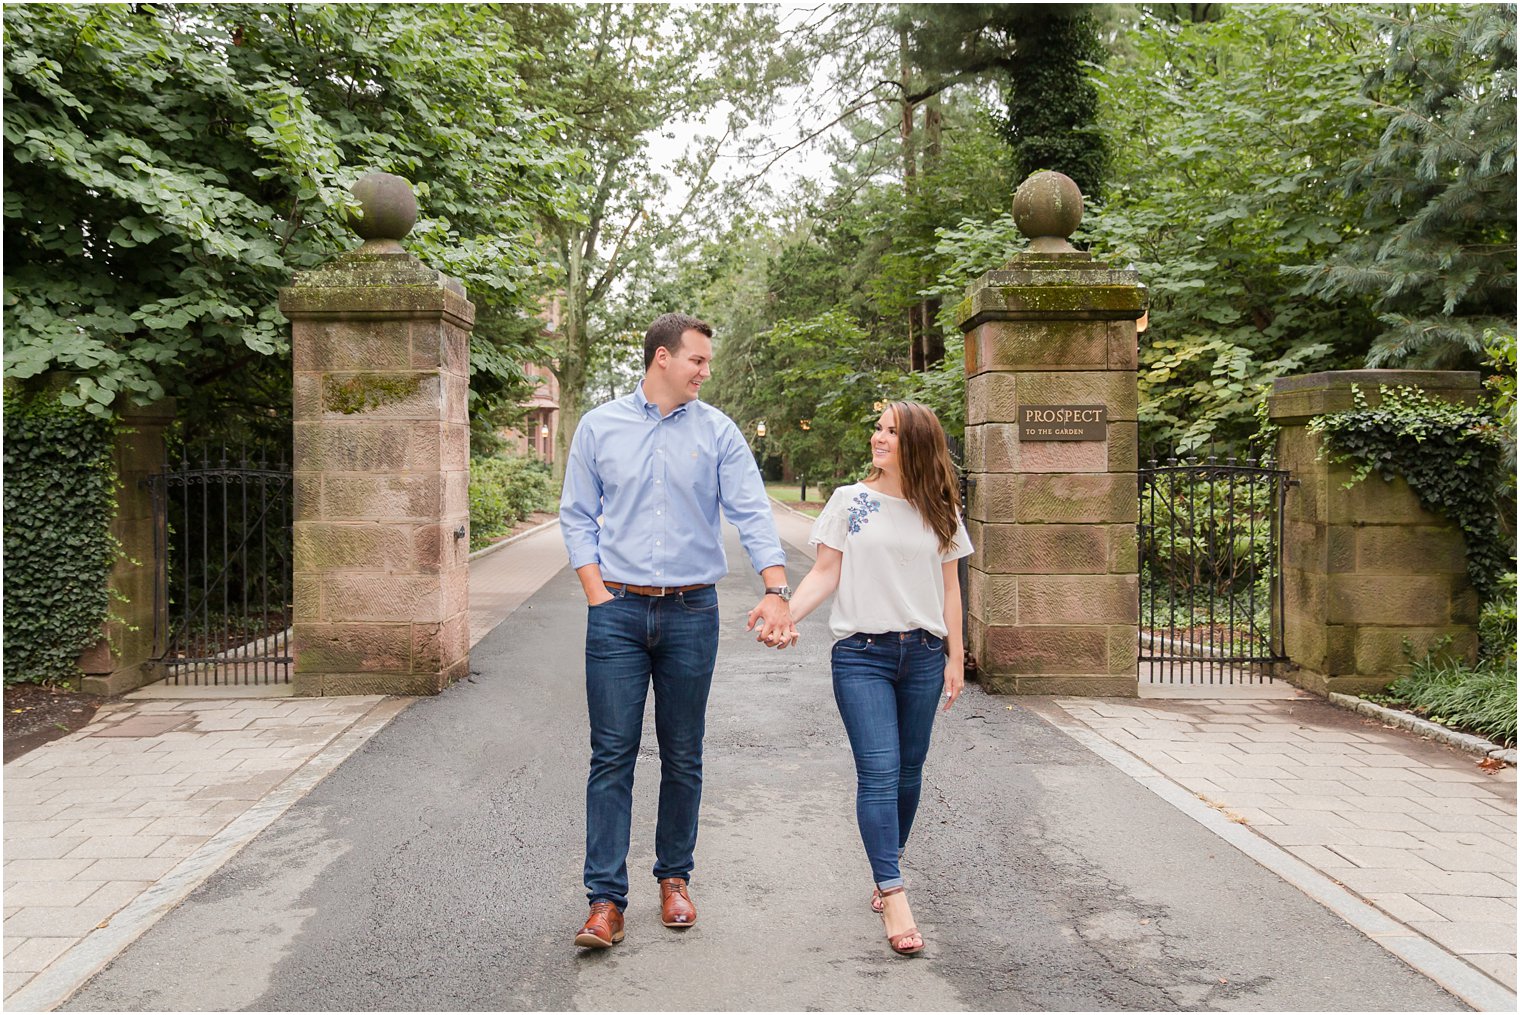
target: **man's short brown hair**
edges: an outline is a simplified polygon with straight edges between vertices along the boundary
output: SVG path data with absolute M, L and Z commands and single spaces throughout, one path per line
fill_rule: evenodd
M 680 348 L 682 343 L 682 335 L 689 330 L 696 330 L 710 339 L 714 333 L 711 326 L 705 322 L 689 315 L 674 313 L 667 313 L 655 319 L 646 331 L 644 349 L 644 358 L 646 371 L 653 362 L 657 349 L 664 347 L 674 356 Z

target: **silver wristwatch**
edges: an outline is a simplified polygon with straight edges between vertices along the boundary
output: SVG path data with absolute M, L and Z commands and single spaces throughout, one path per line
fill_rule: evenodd
M 775 587 L 766 586 L 765 590 L 765 594 L 771 594 L 779 596 L 783 601 L 788 602 L 792 599 L 793 591 L 790 586 L 786 585 Z

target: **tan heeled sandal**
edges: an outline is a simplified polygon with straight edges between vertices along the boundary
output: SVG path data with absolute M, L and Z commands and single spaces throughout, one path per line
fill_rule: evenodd
M 887 935 L 889 945 L 896 954 L 907 956 L 918 954 L 924 950 L 925 944 L 923 937 L 916 925 L 899 933 Z M 883 899 L 883 918 L 884 919 L 885 897 L 904 893 L 902 885 L 885 891 L 878 890 L 878 895 Z M 902 941 L 912 937 L 916 937 L 920 940 L 916 946 L 903 946 Z
M 870 902 L 870 908 L 875 914 L 880 915 L 884 912 L 884 903 L 882 894 L 879 888 L 873 888 L 873 891 Z

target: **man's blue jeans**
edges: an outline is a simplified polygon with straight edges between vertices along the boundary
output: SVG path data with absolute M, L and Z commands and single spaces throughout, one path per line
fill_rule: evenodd
M 626 862 L 629 846 L 634 775 L 648 690 L 653 684 L 661 773 L 653 874 L 658 878 L 691 876 L 702 784 L 702 752 L 706 707 L 718 645 L 718 608 L 716 588 L 707 588 L 655 598 L 612 589 L 612 601 L 589 608 L 586 643 L 586 685 L 590 725 L 591 759 L 587 785 L 585 882 L 590 902 L 609 900 L 625 910 L 629 885 Z
M 884 890 L 903 884 L 898 859 L 908 840 L 920 798 L 922 771 L 943 686 L 946 660 L 943 640 L 920 628 L 912 631 L 853 635 L 835 643 L 832 650 L 833 689 L 855 759 L 857 775 L 856 811 L 860 832 L 877 886 Z

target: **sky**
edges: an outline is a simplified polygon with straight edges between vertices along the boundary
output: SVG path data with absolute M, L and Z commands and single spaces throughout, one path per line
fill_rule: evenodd
M 803 110 L 806 95 L 824 91 L 836 65 L 833 60 L 824 60 L 814 67 L 809 85 L 786 90 L 778 103 L 773 122 L 764 128 L 751 128 L 750 137 L 767 137 L 771 151 L 793 145 L 814 126 L 804 121 Z M 787 195 L 802 180 L 827 181 L 831 173 L 832 162 L 825 149 L 833 131 L 825 133 L 779 158 L 766 174 L 766 182 L 776 195 Z M 701 134 L 717 135 L 731 107 L 722 102 L 704 119 L 672 122 L 649 134 L 652 159 L 657 164 L 663 161 L 673 163 L 685 153 Z M 733 157 L 719 159 L 719 179 L 729 179 L 752 172 L 758 167 Z M 664 210 L 673 212 L 679 209 L 687 197 L 688 189 L 672 176 L 670 192 L 663 203 Z M 816 5 L 785 3 L 777 5 L 787 8 L 782 24 L 788 27 L 816 10 Z

